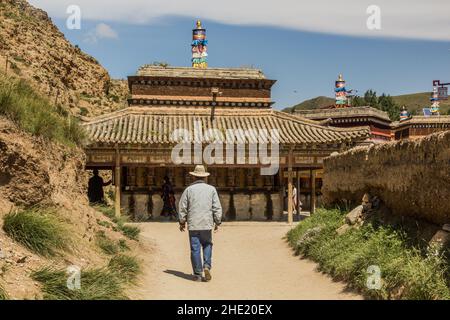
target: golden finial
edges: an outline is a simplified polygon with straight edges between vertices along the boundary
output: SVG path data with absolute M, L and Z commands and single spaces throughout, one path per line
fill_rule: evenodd
M 344 81 L 343 78 L 342 74 L 339 74 L 338 81 Z
M 196 25 L 197 25 L 197 29 L 202 29 L 202 25 L 201 20 L 197 20 Z

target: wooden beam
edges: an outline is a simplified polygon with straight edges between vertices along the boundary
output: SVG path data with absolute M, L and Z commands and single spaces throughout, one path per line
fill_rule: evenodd
M 116 217 L 120 217 L 121 215 L 121 172 L 120 155 L 118 147 L 116 147 L 116 152 L 115 173 L 115 213 Z
M 310 175 L 311 193 L 310 201 L 311 203 L 310 214 L 314 214 L 315 213 L 316 205 L 316 178 L 315 180 L 316 175 L 316 171 L 314 170 L 310 170 Z
M 292 149 L 290 149 L 288 159 L 288 223 L 291 224 L 293 223 L 293 181 L 292 166 L 293 154 Z

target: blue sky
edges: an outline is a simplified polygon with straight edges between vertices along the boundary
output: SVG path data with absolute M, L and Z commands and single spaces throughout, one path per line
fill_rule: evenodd
M 433 78 L 450 81 L 450 36 L 441 32 L 442 26 L 450 26 L 449 14 L 431 20 L 417 21 L 418 27 L 411 23 L 411 19 L 423 16 L 423 12 L 410 12 L 410 17 L 399 16 L 405 20 L 400 26 L 388 20 L 382 34 L 374 37 L 364 28 L 359 28 L 366 17 L 359 12 L 348 19 L 353 25 L 334 27 L 325 11 L 317 24 L 311 20 L 308 26 L 296 26 L 297 19 L 289 20 L 291 16 L 283 17 L 291 10 L 285 6 L 274 13 L 279 19 L 271 22 L 270 8 L 267 23 L 260 23 L 258 15 L 249 15 L 248 20 L 219 11 L 198 14 L 207 30 L 209 42 L 209 66 L 214 67 L 229 67 L 252 66 L 262 69 L 268 78 L 279 80 L 272 89 L 276 108 L 288 107 L 309 98 L 321 95 L 332 96 L 334 83 L 339 73 L 343 74 L 349 88 L 356 89 L 362 94 L 367 88 L 393 95 L 430 91 Z M 30 1 L 48 11 L 56 24 L 71 42 L 96 58 L 110 73 L 114 78 L 124 78 L 135 73 L 140 65 L 157 61 L 165 61 L 175 66 L 189 66 L 191 33 L 196 18 L 190 14 L 169 15 L 165 11 L 150 18 L 135 13 L 148 6 L 132 1 L 136 6 L 132 11 L 114 6 L 110 11 L 99 8 L 89 7 L 89 1 L 83 8 L 85 14 L 81 30 L 70 30 L 66 28 L 65 9 L 60 2 L 40 0 Z M 176 13 L 176 9 L 164 7 L 166 2 L 161 2 L 164 10 Z M 393 7 L 388 13 L 402 12 Z M 445 5 L 439 0 L 429 0 L 438 4 Z M 124 10 L 124 16 L 120 16 L 120 10 Z M 132 19 L 139 16 L 139 22 Z M 309 10 L 318 10 L 312 6 Z

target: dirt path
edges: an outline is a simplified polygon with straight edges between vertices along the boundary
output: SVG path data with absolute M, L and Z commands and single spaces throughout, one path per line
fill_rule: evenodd
M 283 238 L 289 228 L 285 223 L 243 222 L 224 223 L 219 233 L 214 234 L 213 265 L 213 280 L 208 283 L 197 283 L 189 280 L 191 271 L 189 247 L 187 233 L 180 233 L 175 223 L 154 222 L 140 225 L 142 232 L 142 244 L 146 247 L 152 247 L 151 251 L 142 255 L 144 270 L 139 287 L 134 289 L 129 295 L 135 299 L 300 299 L 362 299 L 357 294 L 346 292 L 343 284 L 334 282 L 327 276 L 315 271 L 316 265 L 312 262 L 295 257 Z

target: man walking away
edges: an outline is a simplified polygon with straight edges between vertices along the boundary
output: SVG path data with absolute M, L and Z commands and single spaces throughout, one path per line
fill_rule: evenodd
M 188 226 L 191 254 L 191 261 L 194 274 L 194 281 L 202 281 L 202 277 L 203 271 L 205 281 L 211 281 L 212 253 L 212 231 L 213 227 L 217 231 L 222 219 L 222 209 L 216 188 L 206 183 L 206 179 L 209 175 L 204 166 L 198 165 L 190 174 L 198 179 L 185 189 L 180 199 L 179 206 L 179 215 L 180 231 L 185 231 L 186 222 Z M 200 251 L 203 250 L 203 259 Z

